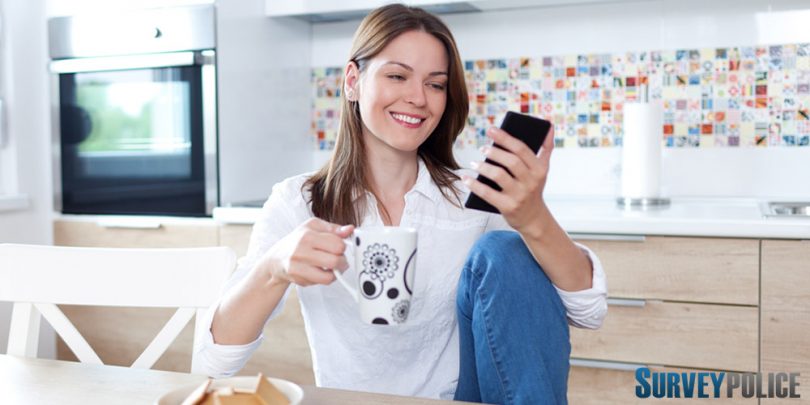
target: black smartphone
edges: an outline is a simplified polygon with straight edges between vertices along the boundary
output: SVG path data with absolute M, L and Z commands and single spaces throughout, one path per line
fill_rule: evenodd
M 508 111 L 500 127 L 501 129 L 522 141 L 536 154 L 543 143 L 551 126 L 550 122 L 545 120 L 514 112 Z M 465 207 L 493 213 L 501 213 L 496 208 L 472 192 L 465 203 Z M 485 176 L 479 175 L 477 179 L 481 182 L 489 186 L 498 191 L 503 189 L 494 182 Z M 486 162 L 503 168 L 510 172 L 505 167 L 496 162 L 486 159 Z M 505 149 L 495 142 L 494 147 Z

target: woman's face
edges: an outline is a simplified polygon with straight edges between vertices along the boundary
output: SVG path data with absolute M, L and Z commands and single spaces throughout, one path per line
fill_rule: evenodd
M 448 70 L 448 55 L 441 41 L 430 34 L 420 31 L 410 31 L 400 35 L 392 41 L 377 55 L 369 60 L 366 70 L 359 77 L 354 89 L 359 106 L 363 124 L 363 134 L 367 146 L 373 148 L 391 148 L 401 152 L 414 152 L 429 136 L 437 126 L 445 110 L 447 96 Z M 351 84 L 348 72 L 347 83 Z

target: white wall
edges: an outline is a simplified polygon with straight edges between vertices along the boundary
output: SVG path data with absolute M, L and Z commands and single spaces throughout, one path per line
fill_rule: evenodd
M 310 124 L 310 45 L 311 28 L 308 22 L 292 18 L 269 18 L 264 15 L 264 0 L 218 0 L 217 5 L 217 36 L 219 109 L 220 199 L 222 205 L 254 200 L 265 200 L 270 193 L 273 184 L 286 178 L 309 170 L 314 143 L 308 135 Z
M 463 60 L 494 58 L 667 49 L 810 42 L 810 2 L 803 0 L 656 0 L 606 4 L 564 6 L 441 16 L 453 31 Z M 739 196 L 810 199 L 810 148 L 737 149 L 665 149 L 662 183 L 666 194 L 674 196 Z M 620 148 L 572 149 L 559 148 L 554 153 L 547 194 L 600 195 L 616 195 L 619 187 Z M 316 24 L 313 29 L 312 61 L 314 66 L 342 66 L 347 58 L 353 33 L 360 21 Z M 476 150 L 456 151 L 461 165 L 480 158 Z M 322 162 L 327 155 L 315 152 L 315 164 Z
M 6 192 L 27 194 L 30 198 L 30 207 L 24 211 L 0 212 L 0 242 L 10 242 L 44 244 L 52 244 L 51 215 L 52 208 L 51 189 L 50 130 L 49 125 L 45 9 L 44 0 L 30 0 L 26 1 L 2 0 L 3 60 L 2 94 L 4 99 L 7 136 L 10 140 L 0 156 L 3 161 L 4 178 L 14 178 L 9 182 L 5 182 Z M 53 357 L 55 353 L 55 342 L 52 330 L 43 324 L 39 353 L 43 357 Z M 0 352 L 5 353 L 7 339 L 7 330 L 10 318 L 10 304 L 0 304 Z

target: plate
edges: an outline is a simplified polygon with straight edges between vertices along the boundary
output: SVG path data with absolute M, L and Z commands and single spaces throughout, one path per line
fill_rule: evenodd
M 296 384 L 286 380 L 276 378 L 266 377 L 268 381 L 287 397 L 291 405 L 299 405 L 303 398 L 303 391 L 301 387 Z M 159 398 L 155 403 L 157 405 L 180 405 L 186 397 L 190 395 L 193 390 L 200 386 L 204 381 L 202 378 L 199 383 L 184 386 L 166 393 Z M 231 387 L 235 388 L 250 389 L 254 388 L 256 380 L 256 376 L 244 376 L 221 379 L 214 379 L 209 388 Z

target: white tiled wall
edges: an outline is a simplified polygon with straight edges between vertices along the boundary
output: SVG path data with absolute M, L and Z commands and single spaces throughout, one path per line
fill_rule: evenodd
M 659 0 L 498 11 L 443 16 L 456 38 L 463 59 L 506 58 L 510 57 L 648 50 L 810 42 L 810 0 Z M 662 184 L 666 194 L 674 196 L 739 196 L 810 199 L 810 148 L 742 149 L 730 150 L 665 150 Z M 555 150 L 547 194 L 615 195 L 618 190 L 620 167 L 620 148 L 597 148 L 598 150 Z M 352 36 L 359 21 L 316 24 L 313 28 L 312 62 L 314 66 L 342 66 L 347 57 Z M 465 151 L 457 156 L 462 166 L 479 157 L 475 151 Z M 328 159 L 328 154 L 319 152 L 315 154 L 315 165 Z

